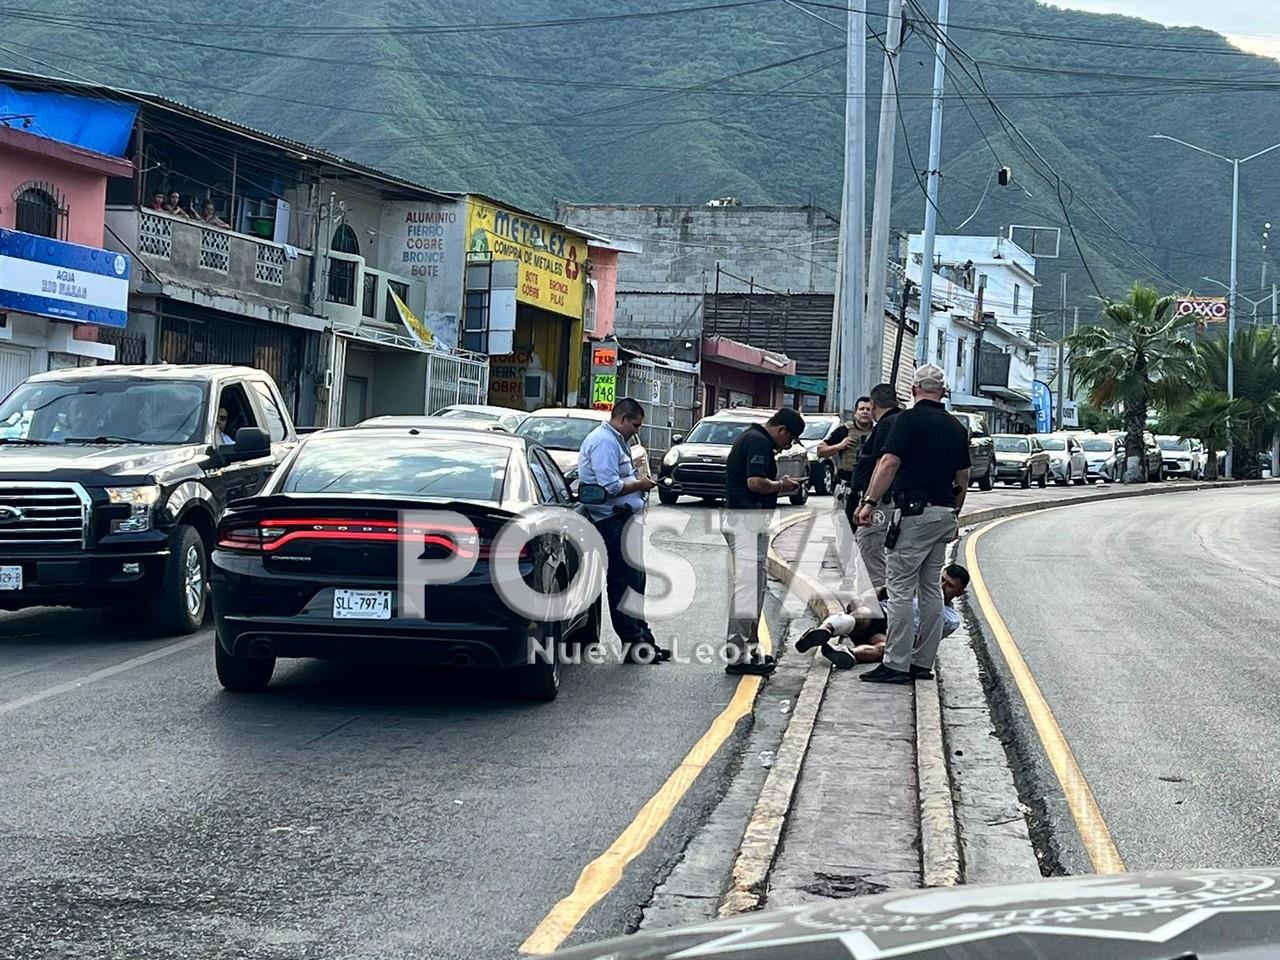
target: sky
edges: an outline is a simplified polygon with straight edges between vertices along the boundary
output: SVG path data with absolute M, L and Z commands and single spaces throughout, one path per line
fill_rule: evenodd
M 1055 6 L 1098 13 L 1114 13 L 1138 17 L 1171 26 L 1200 26 L 1223 34 L 1236 45 L 1248 51 L 1280 58 L 1280 0 L 1048 0 Z

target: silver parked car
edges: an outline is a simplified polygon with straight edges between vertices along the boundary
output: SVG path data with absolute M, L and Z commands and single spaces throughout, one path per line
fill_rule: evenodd
M 1197 451 L 1198 442 L 1190 438 L 1168 435 L 1163 435 L 1155 437 L 1162 453 L 1164 472 L 1167 477 L 1181 477 L 1191 479 L 1203 479 L 1204 471 L 1204 456 L 1202 444 Z
M 1033 436 L 1013 434 L 995 434 L 993 438 L 996 463 L 996 479 L 1002 482 L 1019 485 L 1025 489 L 1034 482 L 1041 488 L 1046 486 L 1050 471 L 1049 456 L 1042 447 L 1038 438 Z
M 1087 477 L 1091 483 L 1099 479 L 1109 482 L 1117 482 L 1122 478 L 1124 457 L 1123 439 L 1106 434 L 1097 434 L 1080 438 L 1080 443 L 1087 461 Z
M 1048 453 L 1050 460 L 1050 475 L 1055 484 L 1064 486 L 1071 482 L 1082 486 L 1088 481 L 1088 462 L 1080 443 L 1074 435 L 1064 433 L 1035 435 L 1043 449 Z

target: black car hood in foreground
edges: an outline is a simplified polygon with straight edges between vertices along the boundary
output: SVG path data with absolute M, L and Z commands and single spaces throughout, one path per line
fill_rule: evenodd
M 114 479 L 144 477 L 171 466 L 195 459 L 206 448 L 195 445 L 125 444 L 93 444 L 74 443 L 48 445 L 0 444 L 0 480 L 64 480 L 90 483 L 109 483 Z
M 706 957 L 721 960 L 874 960 L 885 958 L 932 960 L 1270 960 L 1280 957 L 1280 870 L 1260 869 L 1076 877 L 1005 886 L 967 886 L 908 891 L 874 897 L 830 901 L 639 934 L 555 954 L 563 960 L 680 960 Z

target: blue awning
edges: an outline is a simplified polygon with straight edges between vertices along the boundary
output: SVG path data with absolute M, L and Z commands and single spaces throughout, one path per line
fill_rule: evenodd
M 22 91 L 0 84 L 0 116 L 30 119 L 29 133 L 98 153 L 118 157 L 124 156 L 138 110 L 138 105 L 103 99 L 95 99 L 62 93 Z M 20 119 L 9 120 L 10 127 L 23 126 Z

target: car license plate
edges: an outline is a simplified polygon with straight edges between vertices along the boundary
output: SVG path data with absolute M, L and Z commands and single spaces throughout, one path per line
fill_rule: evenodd
M 335 619 L 366 619 L 387 620 L 391 619 L 391 591 L 373 590 L 359 590 L 337 589 L 334 595 L 333 615 Z
M 0 591 L 16 591 L 23 589 L 23 568 L 20 566 L 0 566 Z

